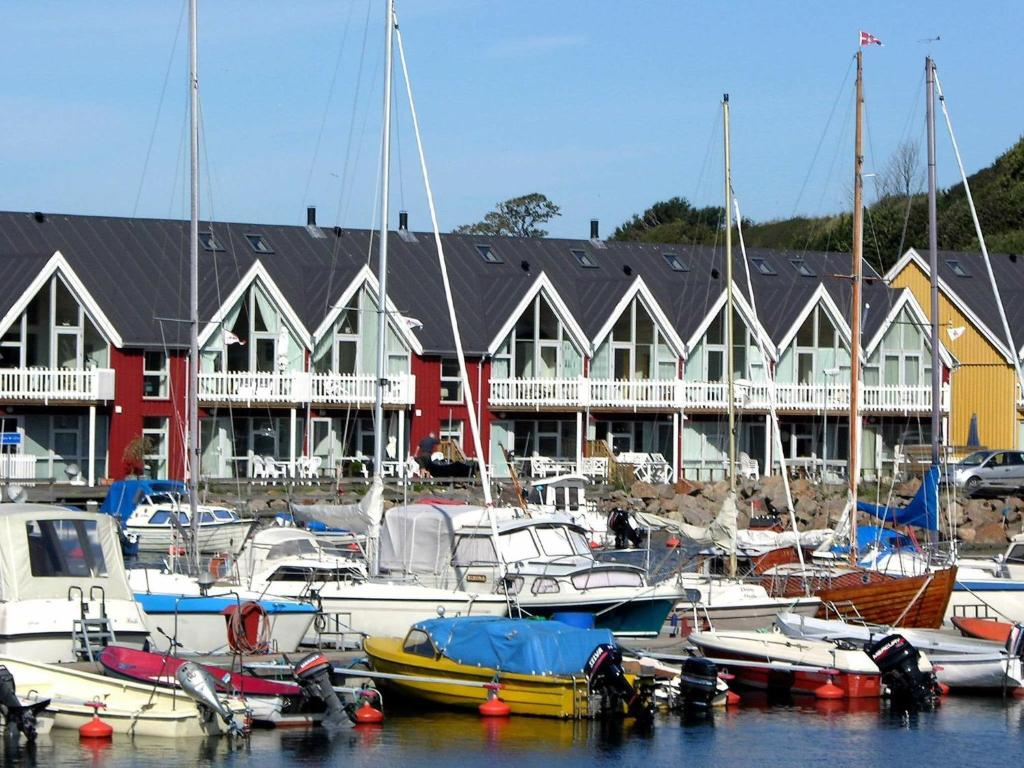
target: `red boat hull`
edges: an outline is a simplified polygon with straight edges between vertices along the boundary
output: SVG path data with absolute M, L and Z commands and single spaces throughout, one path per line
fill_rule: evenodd
M 1012 624 L 992 619 L 953 616 L 950 620 L 965 637 L 996 641 L 1005 644 L 1012 629 Z
M 765 690 L 787 690 L 792 693 L 813 695 L 817 689 L 829 681 L 829 674 L 822 672 L 800 671 L 782 671 L 767 667 L 738 666 L 729 668 L 729 672 L 734 675 L 737 682 L 748 687 Z M 845 698 L 878 698 L 882 693 L 881 674 L 867 674 L 840 671 L 831 676 L 831 682 L 842 690 Z M 737 654 L 726 654 L 716 649 L 715 657 L 733 658 L 747 662 L 758 660 Z

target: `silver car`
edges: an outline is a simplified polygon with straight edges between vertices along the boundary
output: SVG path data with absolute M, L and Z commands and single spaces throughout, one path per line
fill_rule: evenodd
M 953 482 L 958 487 L 963 488 L 969 496 L 981 491 L 1016 491 L 1024 487 L 1024 451 L 1005 451 L 978 451 L 969 455 L 952 467 Z

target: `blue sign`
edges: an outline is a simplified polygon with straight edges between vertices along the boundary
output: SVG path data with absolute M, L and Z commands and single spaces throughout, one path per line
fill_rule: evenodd
M 20 432 L 2 432 L 0 435 L 0 445 L 7 446 L 17 446 L 22 444 L 22 436 Z

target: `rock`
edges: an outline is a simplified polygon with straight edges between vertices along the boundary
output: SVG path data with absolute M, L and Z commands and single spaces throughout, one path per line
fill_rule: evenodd
M 1005 530 L 1000 523 L 990 522 L 977 527 L 974 532 L 975 536 L 973 541 L 977 544 L 1005 544 L 1008 540 Z
M 653 499 L 648 501 L 646 505 L 646 511 L 653 514 L 659 514 L 661 508 L 659 500 Z
M 647 499 L 652 499 L 658 497 L 658 491 L 652 484 L 640 481 L 634 483 L 631 489 L 631 495 L 636 498 Z
M 973 543 L 976 537 L 976 533 L 974 529 L 969 527 L 961 527 L 958 531 L 958 538 L 965 543 Z
M 672 484 L 662 484 L 657 487 L 657 492 L 659 497 L 664 500 L 672 499 L 677 494 Z
M 965 512 L 968 519 L 975 524 L 975 528 L 977 529 L 984 525 L 991 523 L 1002 524 L 1003 518 L 1002 512 L 994 508 L 992 503 L 986 500 L 976 499 L 970 499 L 965 506 Z
M 660 514 L 667 515 L 678 510 L 678 508 L 674 496 L 673 498 L 660 500 Z
M 921 478 L 914 477 L 907 481 L 893 486 L 893 495 L 904 498 L 911 498 L 917 493 L 921 486 Z
M 711 522 L 713 516 L 710 511 L 698 507 L 694 507 L 682 511 L 682 516 L 684 521 L 692 525 L 697 525 L 704 526 Z
M 677 494 L 691 495 L 699 492 L 703 487 L 701 483 L 684 479 L 680 479 L 672 486 Z

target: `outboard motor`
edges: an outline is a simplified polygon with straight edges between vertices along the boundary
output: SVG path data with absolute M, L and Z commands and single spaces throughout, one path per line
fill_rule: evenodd
M 304 657 L 295 664 L 293 673 L 305 696 L 310 699 L 320 701 L 324 704 L 326 711 L 321 725 L 326 728 L 335 730 L 355 722 L 354 705 L 344 705 L 333 688 L 331 676 L 331 664 L 324 654 L 315 652 Z
M 933 709 L 938 701 L 938 685 L 934 673 L 922 671 L 919 666 L 920 654 L 904 637 L 898 634 L 893 634 L 867 644 L 865 650 L 880 670 L 883 682 L 888 686 L 892 700 L 898 707 L 908 709 Z
M 626 714 L 641 719 L 650 719 L 653 715 L 653 685 L 651 680 L 641 680 L 636 690 L 628 681 L 622 666 L 622 652 L 617 646 L 610 644 L 600 644 L 594 650 L 583 670 L 589 677 L 591 690 L 601 696 L 601 714 L 620 714 L 625 709 Z
M 683 711 L 710 710 L 714 699 L 718 693 L 718 669 L 716 664 L 707 658 L 699 657 L 689 657 L 683 662 L 679 681 L 679 701 Z
M 1005 647 L 1010 658 L 1015 658 L 1024 660 L 1024 624 L 1017 623 L 1010 630 Z
M 237 723 L 234 714 L 217 695 L 216 688 L 216 682 L 212 675 L 200 666 L 192 662 L 185 662 L 178 669 L 175 676 L 179 684 L 188 696 L 197 702 L 200 708 L 204 713 L 208 721 L 215 715 L 220 717 L 226 726 L 229 734 L 234 735 L 241 735 L 245 734 L 245 728 Z
M 627 545 L 640 546 L 642 542 L 642 537 L 640 533 L 631 523 L 628 511 L 621 508 L 617 508 L 610 512 L 607 523 L 608 528 L 615 534 L 615 549 L 626 549 Z
M 50 699 L 44 699 L 25 705 L 17 695 L 14 677 L 5 665 L 0 665 L 0 711 L 4 718 L 8 735 L 15 734 L 19 732 L 30 742 L 34 741 L 37 735 L 36 721 L 38 713 L 44 710 L 50 703 Z

